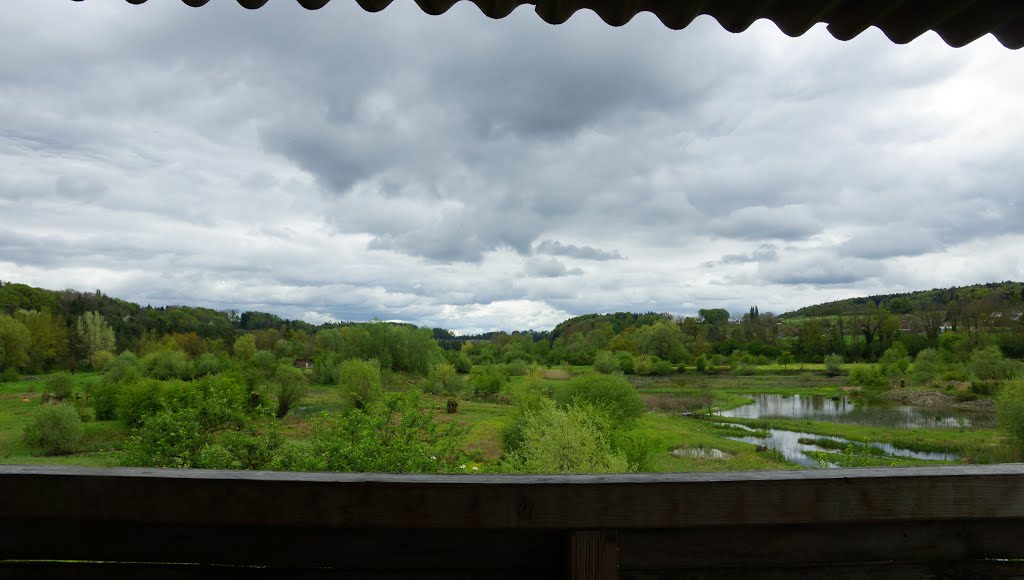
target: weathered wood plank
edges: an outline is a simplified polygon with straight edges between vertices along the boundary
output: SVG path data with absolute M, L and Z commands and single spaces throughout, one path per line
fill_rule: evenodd
M 618 533 L 610 530 L 587 530 L 570 533 L 569 562 L 569 577 L 573 580 L 613 580 L 618 577 Z
M 531 580 L 535 578 L 562 578 L 562 575 L 538 576 L 529 573 L 462 571 L 456 569 L 421 573 L 394 573 L 363 571 L 354 572 L 335 569 L 319 569 L 273 568 L 151 564 L 130 563 L 126 564 L 97 563 L 21 562 L 16 563 L 0 562 L 0 578 L 8 580 L 135 580 L 142 578 L 149 580 L 307 580 L 350 579 L 373 580 L 403 580 L 407 578 L 422 580 L 480 579 L 487 580 Z
M 567 559 L 566 533 L 561 531 L 376 529 L 369 530 L 290 528 L 274 528 L 262 526 L 180 526 L 68 521 L 40 522 L 11 520 L 3 522 L 4 529 L 18 531 L 0 542 L 0 560 L 78 560 L 116 562 L 173 562 L 226 565 L 252 565 L 298 568 L 337 567 L 350 572 L 367 571 L 413 574 L 439 570 L 462 570 L 467 572 L 531 574 L 540 577 L 547 575 L 563 576 Z
M 508 476 L 407 476 L 352 474 L 314 474 L 172 470 L 101 470 L 0 466 L 0 519 L 141 522 L 192 525 L 252 525 L 365 529 L 382 528 L 465 529 L 633 529 L 763 525 L 894 522 L 926 518 L 930 520 L 1024 519 L 1024 465 L 770 473 L 550 477 Z
M 776 526 L 704 528 L 676 530 L 625 530 L 620 535 L 620 570 L 635 572 L 670 569 L 681 570 L 692 569 L 756 567 L 764 565 L 799 567 L 803 566 L 882 562 L 920 563 L 925 562 L 954 562 L 992 558 L 1024 558 L 1024 521 L 1003 521 L 935 522 L 929 521 L 873 524 Z

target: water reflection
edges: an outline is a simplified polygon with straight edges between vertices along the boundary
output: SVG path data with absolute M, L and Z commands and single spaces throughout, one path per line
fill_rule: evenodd
M 845 396 L 832 397 L 770 394 L 752 395 L 754 403 L 717 413 L 723 417 L 754 418 L 789 418 L 896 428 L 957 428 L 994 426 L 994 420 L 989 414 L 971 413 L 954 409 L 935 410 L 876 401 L 854 400 Z
M 790 431 L 773 429 L 769 431 L 768 437 L 763 438 L 751 436 L 743 437 L 729 437 L 731 439 L 757 445 L 762 445 L 779 452 L 784 456 L 785 460 L 809 468 L 836 468 L 835 464 L 830 463 L 823 465 L 805 454 L 804 451 L 830 451 L 808 442 L 809 440 L 824 439 L 835 441 L 843 445 L 851 444 L 851 441 L 842 438 Z M 958 459 L 958 455 L 951 453 L 913 451 L 896 447 L 888 443 L 868 442 L 869 446 L 882 450 L 886 455 L 927 460 L 941 460 L 954 461 Z

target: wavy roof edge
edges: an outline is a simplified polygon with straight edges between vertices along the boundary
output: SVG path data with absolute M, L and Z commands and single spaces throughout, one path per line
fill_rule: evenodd
M 1015 50 L 1024 47 L 1024 1 L 1020 0 L 413 0 L 426 14 L 441 15 L 459 1 L 471 1 L 489 18 L 503 19 L 521 5 L 533 5 L 537 14 L 549 24 L 562 24 L 583 8 L 591 10 L 610 26 L 622 26 L 641 12 L 651 12 L 668 28 L 678 30 L 685 28 L 700 15 L 710 15 L 726 30 L 736 33 L 744 31 L 760 18 L 770 20 L 784 33 L 792 37 L 800 36 L 816 24 L 827 23 L 827 29 L 837 40 L 850 40 L 874 25 L 895 44 L 906 44 L 928 31 L 934 31 L 951 47 L 962 47 L 987 34 L 992 34 L 1004 47 Z M 365 11 L 378 12 L 389 6 L 393 0 L 355 0 Z M 315 10 L 324 7 L 331 0 L 295 0 L 306 9 Z M 259 9 L 269 0 L 235 0 L 246 9 Z M 181 0 L 188 5 L 198 8 L 211 0 Z M 132 4 L 143 4 L 148 0 L 126 0 Z

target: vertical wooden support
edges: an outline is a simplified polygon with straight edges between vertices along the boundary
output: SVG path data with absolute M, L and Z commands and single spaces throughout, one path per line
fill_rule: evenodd
M 570 532 L 569 567 L 569 577 L 573 580 L 613 580 L 618 578 L 618 550 L 619 544 L 617 530 L 580 530 Z

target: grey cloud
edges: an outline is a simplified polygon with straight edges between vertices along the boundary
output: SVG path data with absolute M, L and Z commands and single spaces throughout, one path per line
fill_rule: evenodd
M 713 219 L 707 226 L 712 233 L 725 237 L 737 239 L 755 240 L 770 239 L 797 240 L 809 237 L 821 231 L 824 226 L 803 206 L 793 206 L 774 208 L 755 206 L 735 210 L 725 217 Z
M 579 246 L 572 244 L 564 244 L 556 240 L 544 240 L 535 246 L 534 250 L 536 253 L 599 261 L 618 260 L 623 258 L 617 250 L 607 251 L 592 247 L 587 245 Z
M 554 278 L 572 275 L 578 275 L 584 272 L 580 269 L 576 268 L 572 269 L 567 268 L 565 264 L 556 259 L 536 258 L 527 260 L 524 271 L 529 277 Z
M 724 264 L 742 264 L 754 262 L 771 262 L 777 259 L 778 253 L 775 247 L 771 245 L 763 245 L 748 254 L 729 254 L 724 256 L 716 262 L 710 262 L 705 265 Z
M 901 223 L 895 223 L 885 227 L 877 228 L 857 235 L 838 246 L 839 255 L 876 260 L 901 256 L 915 256 L 937 250 L 942 246 L 930 230 L 917 227 L 913 224 Z
M 781 259 L 777 263 L 767 264 L 759 264 L 758 273 L 760 278 L 767 282 L 786 285 L 817 285 L 824 286 L 853 284 L 883 275 L 887 271 L 883 263 L 857 258 L 840 258 L 828 253 L 811 253 Z

